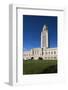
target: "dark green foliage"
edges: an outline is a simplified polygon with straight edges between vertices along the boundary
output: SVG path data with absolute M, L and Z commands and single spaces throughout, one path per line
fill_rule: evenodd
M 40 56 L 38 60 L 43 60 L 42 56 L 41 58 Z
M 33 58 L 35 57 L 31 57 L 31 60 L 35 59 Z

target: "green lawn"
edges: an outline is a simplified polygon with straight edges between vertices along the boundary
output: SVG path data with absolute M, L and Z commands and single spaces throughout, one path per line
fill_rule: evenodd
M 47 73 L 45 74 L 50 73 L 57 73 L 57 60 L 23 60 L 23 73 L 24 75 L 27 74 L 25 75 L 30 74 L 44 74 Z

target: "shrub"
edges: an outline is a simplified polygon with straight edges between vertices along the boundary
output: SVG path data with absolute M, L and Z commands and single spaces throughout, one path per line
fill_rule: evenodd
M 31 60 L 35 59 L 33 58 L 35 57 L 31 57 Z
M 43 60 L 43 58 L 41 57 L 38 58 L 39 60 Z

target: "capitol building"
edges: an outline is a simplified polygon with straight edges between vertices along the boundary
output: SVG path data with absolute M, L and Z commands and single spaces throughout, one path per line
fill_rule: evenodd
M 41 35 L 41 48 L 33 48 L 29 51 L 23 51 L 23 59 L 26 60 L 32 59 L 36 60 L 40 58 L 44 60 L 57 60 L 57 48 L 49 48 L 48 43 L 48 26 L 46 25 L 44 25 L 42 29 L 42 31 L 40 35 Z

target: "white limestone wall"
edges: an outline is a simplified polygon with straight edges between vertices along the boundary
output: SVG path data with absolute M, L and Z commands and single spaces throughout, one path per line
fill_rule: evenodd
M 43 52 L 43 59 L 53 60 L 57 59 L 57 49 L 55 48 L 51 48 L 47 49 L 44 49 Z
M 23 54 L 23 59 L 26 60 L 31 59 L 31 51 L 24 51 Z
M 55 48 L 47 48 L 49 49 L 42 48 L 44 49 L 40 48 L 33 48 L 35 49 L 31 49 L 31 51 L 25 51 L 23 55 L 24 55 L 24 58 L 25 60 L 30 59 L 33 57 L 35 61 L 36 60 L 40 57 L 44 59 L 45 60 L 56 60 L 57 58 L 57 49 Z

